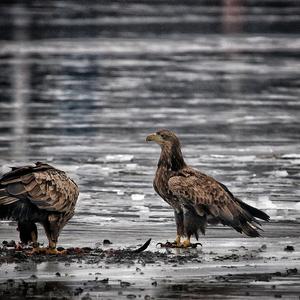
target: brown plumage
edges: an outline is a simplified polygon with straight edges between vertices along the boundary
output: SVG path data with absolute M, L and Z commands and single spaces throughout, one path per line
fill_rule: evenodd
M 66 173 L 51 166 L 45 163 L 38 162 L 33 166 L 13 167 L 11 171 L 0 177 L 0 219 L 10 219 L 18 221 L 18 229 L 20 233 L 20 238 L 23 243 L 33 242 L 35 248 L 37 245 L 37 229 L 35 223 L 41 223 L 45 230 L 49 243 L 49 249 L 55 249 L 58 237 L 62 229 L 73 215 L 76 203 L 79 193 L 79 189 L 75 182 L 66 175 Z
M 221 223 L 232 227 L 239 232 L 252 237 L 259 237 L 260 224 L 257 218 L 267 221 L 269 220 L 269 216 L 263 212 L 243 202 L 237 198 L 229 191 L 227 187 L 213 178 L 194 169 L 186 164 L 182 156 L 180 141 L 174 133 L 168 130 L 161 130 L 156 133 L 149 135 L 146 140 L 149 141 L 154 141 L 161 146 L 161 153 L 154 181 L 154 189 L 166 202 L 174 208 L 177 231 L 176 243 L 180 246 L 180 238 L 185 235 L 187 239 L 182 246 L 190 246 L 190 237 L 194 234 L 197 240 L 199 231 L 205 234 L 206 224 L 210 223 L 214 224 Z

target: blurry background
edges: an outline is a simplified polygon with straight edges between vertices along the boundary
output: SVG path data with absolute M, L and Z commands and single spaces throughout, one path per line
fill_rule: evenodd
M 300 35 L 300 2 L 296 0 L 257 0 L 241 1 L 237 0 L 177 1 L 166 0 L 90 1 L 0 1 L 0 164 L 4 172 L 13 164 L 44 160 L 67 171 L 79 183 L 81 192 L 76 214 L 67 227 L 73 232 L 62 243 L 77 243 L 83 232 L 110 230 L 115 233 L 128 233 L 133 238 L 160 229 L 162 222 L 173 239 L 174 225 L 172 210 L 154 193 L 152 182 L 159 153 L 158 146 L 144 143 L 146 135 L 162 127 L 176 131 L 182 139 L 183 149 L 187 162 L 222 181 L 238 196 L 249 203 L 267 211 L 275 223 L 284 220 L 299 222 L 300 132 Z M 1 222 L 0 239 L 11 238 L 10 228 L 11 222 Z

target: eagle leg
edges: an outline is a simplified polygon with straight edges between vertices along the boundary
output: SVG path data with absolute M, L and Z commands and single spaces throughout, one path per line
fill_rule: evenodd
M 182 245 L 181 244 L 181 235 L 177 234 L 175 240 L 175 242 L 174 243 L 178 246 Z
M 193 206 L 184 206 L 183 209 L 183 223 L 184 227 L 185 235 L 188 238 L 182 242 L 182 248 L 196 248 L 198 244 L 199 245 L 203 246 L 202 245 L 201 243 L 197 243 L 193 244 L 190 241 L 191 236 L 194 235 L 197 241 L 199 236 L 199 231 L 201 231 L 205 235 L 206 217 L 204 216 L 199 216 Z
M 175 244 L 174 246 L 180 247 L 181 245 L 181 238 L 184 234 L 184 223 L 183 212 L 180 210 L 174 210 L 174 213 L 176 225 L 177 233 L 174 244 Z
M 19 220 L 17 230 L 19 231 L 19 235 L 21 243 L 25 245 L 32 243 L 34 247 L 35 246 L 37 245 L 37 241 L 38 237 L 37 227 L 35 223 L 31 222 L 20 222 Z
M 18 229 L 19 233 L 20 242 L 17 243 L 16 250 L 21 250 L 25 249 L 27 245 L 31 244 L 33 248 L 37 248 L 38 246 L 38 241 L 37 243 L 38 236 L 37 227 L 35 223 L 30 221 L 19 221 L 18 224 L 17 231 Z
M 59 226 L 57 225 L 59 218 L 55 215 L 49 215 L 47 221 L 43 222 L 43 226 L 45 230 L 46 235 L 48 239 L 48 243 L 49 243 L 47 248 L 40 248 L 34 253 L 48 254 L 53 255 L 62 254 L 66 254 L 66 250 L 64 250 L 60 251 L 56 249 L 57 242 L 60 230 Z

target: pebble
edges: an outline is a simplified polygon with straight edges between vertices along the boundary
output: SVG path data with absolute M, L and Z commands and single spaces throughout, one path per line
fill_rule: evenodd
M 287 245 L 284 249 L 284 251 L 291 252 L 295 250 L 293 246 L 291 245 Z

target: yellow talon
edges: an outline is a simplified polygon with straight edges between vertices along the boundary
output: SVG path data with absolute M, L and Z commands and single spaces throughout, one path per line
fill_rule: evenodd
M 44 248 L 39 247 L 37 246 L 38 247 L 33 247 L 33 249 L 28 253 L 29 255 L 40 254 L 45 254 L 46 249 Z
M 176 237 L 175 242 L 177 246 L 180 246 L 181 244 L 181 236 L 180 235 L 176 235 Z
M 55 248 L 48 248 L 46 252 L 47 254 L 54 255 L 58 255 L 65 254 L 68 252 L 65 250 L 60 251 Z
M 187 239 L 183 241 L 182 246 L 183 248 L 187 248 L 191 246 L 191 244 L 190 239 Z
M 50 255 L 58 255 L 65 254 L 68 252 L 65 250 L 60 251 L 55 248 L 46 248 L 34 247 L 30 253 L 29 251 L 29 255 L 39 254 Z

